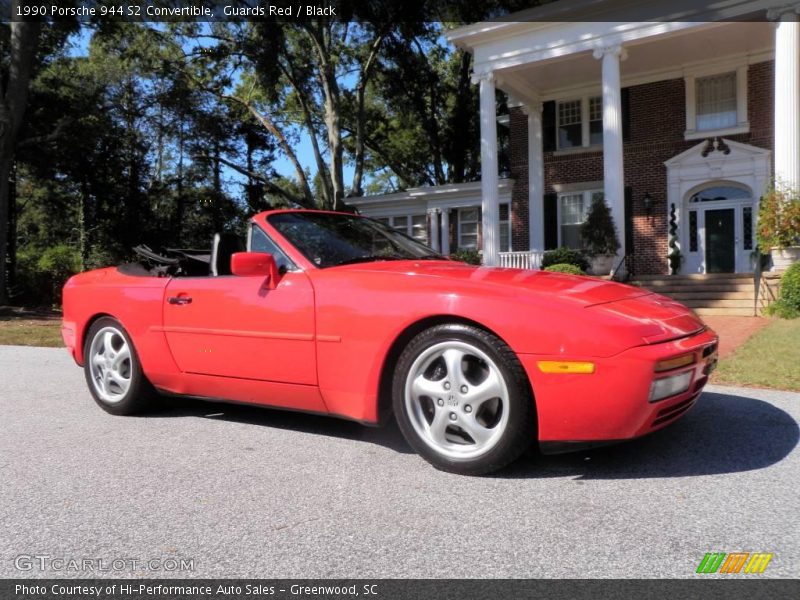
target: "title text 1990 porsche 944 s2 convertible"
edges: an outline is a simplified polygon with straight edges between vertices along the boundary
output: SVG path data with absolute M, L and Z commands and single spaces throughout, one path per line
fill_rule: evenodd
M 218 234 L 209 255 L 177 250 L 159 266 L 127 265 L 77 274 L 65 284 L 63 338 L 77 363 L 84 366 L 88 387 L 100 407 L 113 414 L 130 414 L 150 404 L 159 392 L 328 414 L 371 424 L 380 424 L 393 413 L 410 445 L 438 468 L 466 474 L 488 473 L 512 462 L 536 439 L 545 453 L 639 437 L 675 421 L 694 405 L 716 361 L 717 337 L 688 309 L 665 297 L 609 281 L 540 271 L 475 267 L 445 259 L 418 242 L 375 221 L 354 215 L 318 211 L 286 210 L 260 213 L 251 220 L 246 242 Z

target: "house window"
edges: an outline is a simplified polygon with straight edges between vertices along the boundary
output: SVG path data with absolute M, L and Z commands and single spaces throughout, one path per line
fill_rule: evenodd
M 559 194 L 558 208 L 559 218 L 559 246 L 564 246 L 576 249 L 580 249 L 583 245 L 580 233 L 580 227 L 586 219 L 590 205 L 594 198 L 603 195 L 601 190 L 588 191 Z
M 585 147 L 602 144 L 602 134 L 603 130 L 602 121 L 602 100 L 601 96 L 597 96 L 565 101 L 559 101 L 557 107 L 557 129 L 558 149 L 565 149 L 577 147 Z
M 689 211 L 689 252 L 698 252 L 698 228 L 697 211 Z
M 734 200 L 745 200 L 750 199 L 752 195 L 749 189 L 730 185 L 717 185 L 719 186 L 707 187 L 692 195 L 689 199 L 690 203 L 715 201 Z
M 458 210 L 458 249 L 478 249 L 478 229 L 480 217 L 480 209 L 476 207 L 462 208 Z
M 589 99 L 589 145 L 597 145 L 602 144 L 603 138 L 603 129 L 602 118 L 603 110 L 601 97 L 593 97 Z
M 723 74 L 699 78 L 696 81 L 696 129 L 704 131 L 728 128 L 737 124 L 737 117 L 736 72 L 731 72 Z
M 481 211 L 479 207 L 458 208 L 458 249 L 470 249 L 479 250 L 478 237 L 480 226 Z M 511 226 L 509 204 L 505 203 L 499 205 L 499 217 L 498 221 L 499 229 L 499 251 L 504 252 L 511 251 Z
M 753 214 L 752 207 L 743 207 L 743 248 L 746 250 L 753 250 Z
M 582 115 L 581 100 L 573 100 L 558 103 L 558 145 L 559 149 L 574 147 L 583 145 L 582 138 Z
M 747 108 L 747 66 L 743 65 L 733 70 L 720 73 L 703 72 L 686 77 L 686 127 L 685 136 L 686 140 L 706 138 L 712 135 L 732 135 L 749 131 Z
M 410 234 L 413 238 L 422 243 L 427 244 L 428 240 L 427 229 L 427 217 L 424 213 L 420 215 L 411 215 L 411 229 Z
M 510 212 L 508 204 L 501 204 L 499 208 L 499 251 L 504 252 L 511 251 L 511 233 Z
M 391 227 L 403 233 L 408 233 L 408 226 L 409 216 L 397 216 L 392 218 Z
M 402 215 L 398 216 L 377 218 L 376 220 L 413 238 L 423 243 L 427 244 L 428 239 L 427 228 L 427 218 L 425 214 L 419 214 L 415 215 Z

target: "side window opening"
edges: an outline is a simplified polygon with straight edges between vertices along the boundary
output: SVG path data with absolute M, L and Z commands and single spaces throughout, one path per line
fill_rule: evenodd
M 258 225 L 252 223 L 249 228 L 247 245 L 248 251 L 255 252 L 265 252 L 273 255 L 278 266 L 281 271 L 293 271 L 298 270 L 296 266 L 288 257 Z

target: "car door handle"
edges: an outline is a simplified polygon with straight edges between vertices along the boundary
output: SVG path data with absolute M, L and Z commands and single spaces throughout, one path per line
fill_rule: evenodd
M 168 304 L 178 305 L 182 305 L 189 304 L 193 301 L 191 297 L 181 295 L 176 297 L 168 297 Z

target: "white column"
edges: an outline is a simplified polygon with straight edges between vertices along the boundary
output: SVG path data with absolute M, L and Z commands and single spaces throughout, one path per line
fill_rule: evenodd
M 542 121 L 542 104 L 538 102 L 527 105 L 528 123 L 528 177 L 529 203 L 528 207 L 529 223 L 529 250 L 544 251 L 544 181 L 543 158 Z
M 609 206 L 614 222 L 620 244 L 619 256 L 625 255 L 624 222 L 624 179 L 621 98 L 620 59 L 624 59 L 624 51 L 620 45 L 595 49 L 594 57 L 602 60 L 603 137 L 604 189 L 605 199 Z
M 800 25 L 795 7 L 786 7 L 785 9 L 769 12 L 768 17 L 777 20 L 775 42 L 774 138 L 775 148 L 775 176 L 776 184 L 797 187 L 800 182 Z
M 482 236 L 483 264 L 489 266 L 497 266 L 499 262 L 499 217 L 496 112 L 495 85 L 493 73 L 490 72 L 472 76 L 480 81 L 480 110 L 482 209 Z
M 438 218 L 437 218 L 439 210 L 435 208 L 427 210 L 428 218 L 428 228 L 430 239 L 430 246 L 434 251 L 438 253 L 440 248 L 439 239 L 439 229 Z
M 450 236 L 449 213 L 449 209 L 444 207 L 441 211 L 441 254 L 446 256 L 450 254 Z

